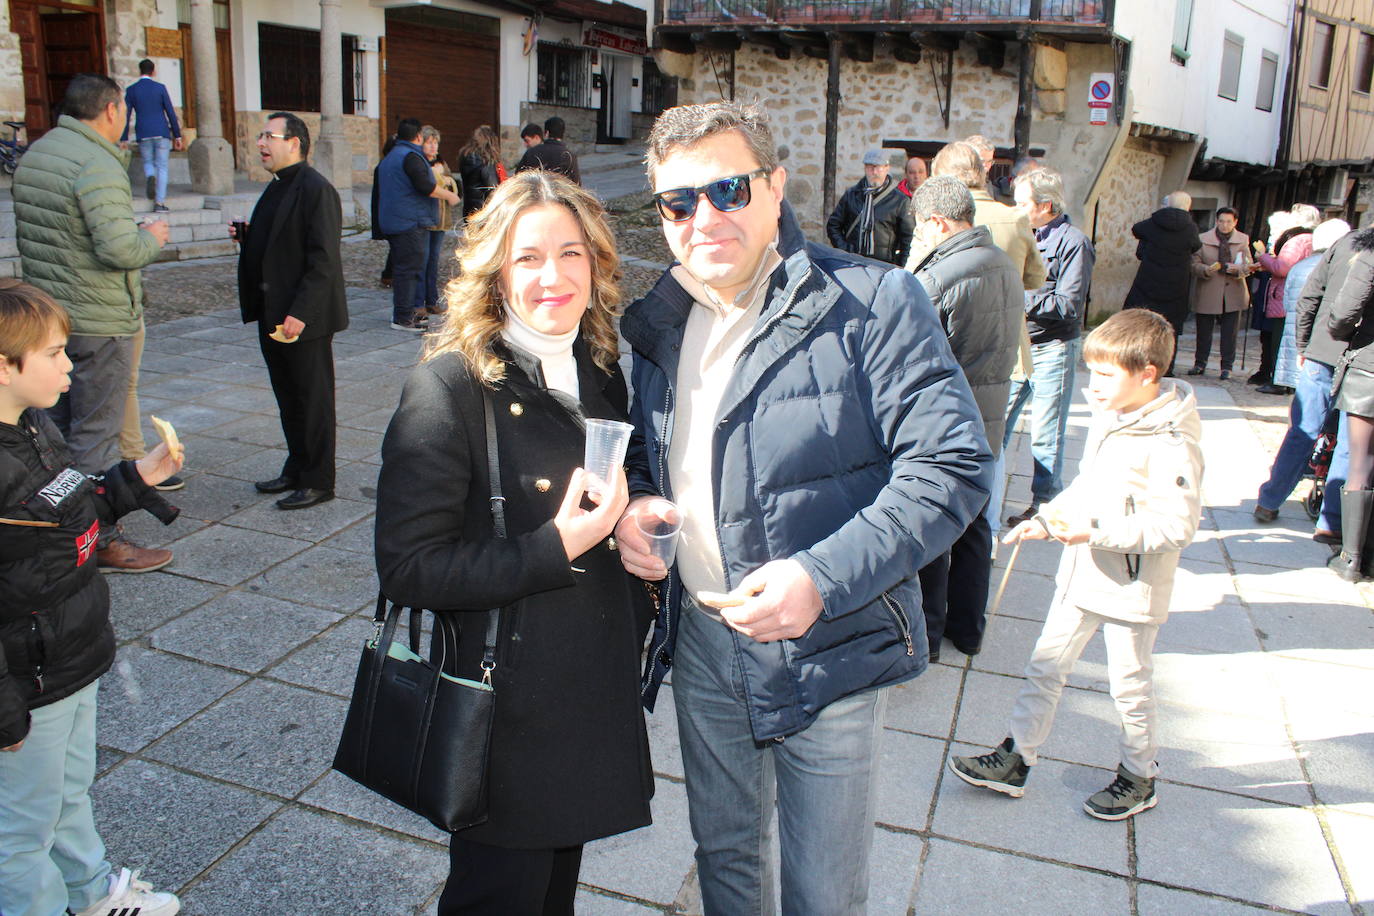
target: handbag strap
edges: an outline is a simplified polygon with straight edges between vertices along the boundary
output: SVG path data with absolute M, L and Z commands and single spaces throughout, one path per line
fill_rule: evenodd
M 504 508 L 505 499 L 502 495 L 495 415 L 489 391 L 482 385 L 490 494 L 490 507 L 496 537 L 504 539 L 507 535 Z M 481 663 L 484 684 L 491 684 L 491 674 L 495 667 L 495 656 L 500 613 L 500 608 L 488 612 L 489 617 Z

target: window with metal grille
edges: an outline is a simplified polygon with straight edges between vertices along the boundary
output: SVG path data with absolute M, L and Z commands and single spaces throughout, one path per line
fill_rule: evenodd
M 540 42 L 537 51 L 537 103 L 590 108 L 591 104 L 590 54 L 589 50 L 568 45 Z
M 658 115 L 667 109 L 677 106 L 678 84 L 677 78 L 662 73 L 652 58 L 646 56 L 643 60 L 643 96 L 641 109 L 644 114 Z
M 297 112 L 320 112 L 321 73 L 319 31 L 259 23 L 259 57 L 261 81 L 261 104 L 263 109 Z M 341 44 L 343 66 L 342 93 L 343 114 L 354 114 L 357 104 L 365 101 L 358 91 L 362 71 L 356 36 L 343 34 Z
M 1313 22 L 1312 39 L 1310 47 L 1310 63 L 1308 79 L 1312 87 L 1325 89 L 1329 87 L 1335 28 L 1332 24 L 1318 20 Z
M 1234 101 L 1238 98 L 1244 43 L 1243 37 L 1227 30 L 1224 34 L 1220 79 L 1218 90 L 1218 96 Z
M 1374 91 L 1374 34 L 1361 32 L 1357 37 L 1356 63 L 1354 72 L 1355 76 L 1353 88 L 1355 92 L 1367 95 Z
M 1277 54 L 1267 51 L 1262 51 L 1255 107 L 1260 110 L 1268 112 L 1273 110 L 1273 103 L 1277 80 L 1279 58 Z

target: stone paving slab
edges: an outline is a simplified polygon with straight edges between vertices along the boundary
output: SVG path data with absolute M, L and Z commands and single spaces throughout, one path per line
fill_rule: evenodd
M 868 911 L 873 914 L 982 913 L 1241 914 L 1262 911 L 1354 912 L 1352 901 L 1370 910 L 1374 871 L 1374 716 L 1368 701 L 1373 652 L 1368 588 L 1342 582 L 1325 570 L 1300 507 L 1286 505 L 1278 524 L 1260 527 L 1249 514 L 1269 460 L 1249 421 L 1224 389 L 1199 385 L 1208 468 L 1203 529 L 1183 557 L 1172 616 L 1160 632 L 1156 662 L 1162 733 L 1160 805 L 1130 824 L 1103 824 L 1081 813 L 1082 798 L 1106 784 L 1116 763 L 1118 725 L 1106 685 L 1104 649 L 1096 636 L 1073 673 L 1026 799 L 1013 800 L 972 789 L 943 769 L 948 754 L 981 750 L 1001 740 L 1024 665 L 1048 609 L 1061 550 L 1055 544 L 1029 543 L 1020 553 L 980 656 L 969 659 L 944 643 L 942 661 L 889 695 Z M 372 531 L 379 444 L 421 342 L 389 328 L 389 297 L 378 290 L 350 290 L 352 328 L 338 337 L 339 500 L 302 513 L 280 513 L 250 483 L 278 475 L 284 456 L 279 419 L 253 335 L 233 310 L 152 326 L 144 369 L 144 410 L 174 420 L 188 445 L 187 489 L 168 495 L 184 516 L 169 529 L 142 515 L 125 521 L 131 536 L 174 548 L 176 561 L 163 573 L 109 577 L 119 652 L 115 667 L 102 681 L 96 808 L 113 853 L 183 895 L 187 914 L 433 913 L 448 863 L 440 836 L 429 825 L 328 770 L 376 593 Z M 670 685 L 648 722 L 657 784 L 653 827 L 588 845 L 578 914 L 700 914 Z M 1008 451 L 1008 510 L 1029 499 L 1029 453 L 1022 433 Z M 1069 476 L 1081 451 L 1087 415 L 1077 394 L 1070 421 Z M 1012 550 L 1000 545 L 992 585 L 999 584 Z M 122 835 L 119 825 L 132 809 L 144 820 Z
M 1350 909 L 1316 817 L 1309 811 L 1206 790 L 1171 785 L 1169 803 L 1174 816 L 1163 818 L 1139 818 L 1135 823 L 1137 866 L 1141 877 L 1254 902 L 1272 904 L 1309 913 L 1347 913 Z
M 211 869 L 183 898 L 185 916 L 224 916 L 231 913 L 246 916 L 315 916 L 326 913 L 401 916 L 425 905 L 440 886 L 447 872 L 447 858 L 432 846 L 340 818 L 290 806 Z
M 1072 868 L 940 839 L 931 839 L 929 855 L 924 862 L 913 912 L 926 916 L 966 916 L 970 913 L 1013 913 L 1019 916 L 1063 916 L 1069 914 L 1130 913 L 1128 886 L 1124 880 L 1082 869 Z

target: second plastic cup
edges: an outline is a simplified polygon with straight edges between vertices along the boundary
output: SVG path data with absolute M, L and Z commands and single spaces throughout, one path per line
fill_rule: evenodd
M 584 467 L 590 478 L 586 489 L 592 493 L 599 493 L 605 483 L 612 480 L 615 474 L 623 466 L 624 458 L 633 427 L 628 423 L 603 419 L 587 419 L 585 425 L 586 438 L 585 442 Z
M 683 522 L 683 512 L 673 503 L 665 499 L 656 499 L 647 504 L 646 513 L 636 516 L 637 526 L 648 542 L 651 554 L 664 562 L 666 567 L 671 567 L 674 562 L 678 538 Z

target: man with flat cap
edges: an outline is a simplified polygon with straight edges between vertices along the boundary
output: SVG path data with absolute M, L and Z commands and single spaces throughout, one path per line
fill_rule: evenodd
M 826 223 L 827 236 L 831 245 L 838 249 L 898 265 L 904 265 L 911 244 L 913 225 L 909 209 L 909 198 L 898 190 L 898 184 L 889 176 L 890 162 L 888 155 L 879 148 L 867 150 L 863 158 L 864 177 L 844 193 Z

